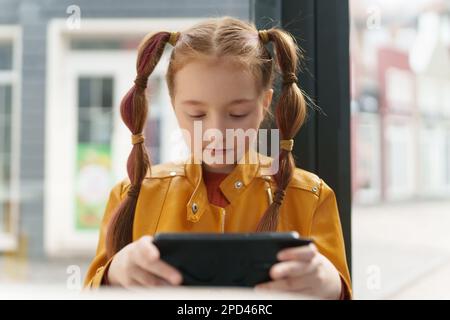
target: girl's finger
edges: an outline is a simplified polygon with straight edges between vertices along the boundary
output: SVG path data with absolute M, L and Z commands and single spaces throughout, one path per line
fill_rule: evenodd
M 161 278 L 169 282 L 174 285 L 181 284 L 182 280 L 181 273 L 175 268 L 160 259 L 159 249 L 150 241 L 144 237 L 141 238 L 142 241 L 139 244 L 139 249 L 138 253 L 139 257 L 135 260 L 137 265 L 143 269 L 148 271 Z
M 309 261 L 300 261 L 292 260 L 280 262 L 273 265 L 270 270 L 270 274 L 271 278 L 275 280 L 285 278 L 291 278 L 303 276 L 311 273 L 315 272 L 319 265 L 317 259 L 313 259 Z
M 160 253 L 158 249 L 152 242 L 153 237 L 147 236 L 143 236 L 139 241 L 139 251 L 140 255 L 142 255 L 150 261 L 157 260 L 160 258 Z
M 166 286 L 171 285 L 169 282 L 161 278 L 156 276 L 144 269 L 138 268 L 136 268 L 132 275 L 133 280 L 134 280 L 141 286 Z
M 122 287 L 126 289 L 131 289 L 141 286 L 141 285 L 136 279 L 132 278 L 130 278 L 128 282 L 124 284 L 122 284 Z
M 316 255 L 317 251 L 317 250 L 314 244 L 310 244 L 310 245 L 291 248 L 284 249 L 278 252 L 277 257 L 279 261 L 292 260 L 309 261 Z
M 302 277 L 298 278 L 288 278 L 280 279 L 260 284 L 255 286 L 255 290 L 285 291 L 293 292 L 297 292 L 301 293 L 305 291 L 310 290 L 311 284 L 302 281 Z
M 140 266 L 145 269 L 147 271 L 161 278 L 166 280 L 172 284 L 174 285 L 178 285 L 182 283 L 182 276 L 179 271 L 165 262 L 161 260 L 156 260 L 158 261 L 154 261 L 150 264 L 142 265 Z

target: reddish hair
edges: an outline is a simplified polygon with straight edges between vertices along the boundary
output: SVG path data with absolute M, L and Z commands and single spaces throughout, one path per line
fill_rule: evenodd
M 203 21 L 180 33 L 171 55 L 166 78 L 170 95 L 173 99 L 175 90 L 174 77 L 177 71 L 194 59 L 200 59 L 205 56 L 230 57 L 248 69 L 259 83 L 261 91 L 273 87 L 274 71 L 278 71 L 283 81 L 279 99 L 275 111 L 276 124 L 279 129 L 281 139 L 293 139 L 304 122 L 307 110 L 304 96 L 296 83 L 296 75 L 301 52 L 294 39 L 288 32 L 278 28 L 268 29 L 266 35 L 274 47 L 276 64 L 261 38 L 258 31 L 254 25 L 231 17 L 222 17 Z M 172 33 L 166 32 L 160 32 L 146 36 L 138 48 L 137 75 L 134 86 L 127 92 L 121 103 L 121 117 L 133 135 L 141 134 L 147 118 L 148 104 L 145 94 L 146 81 L 160 59 Z M 136 204 L 143 179 L 150 168 L 149 157 L 143 143 L 133 145 L 127 164 L 127 169 L 131 184 L 128 194 L 119 205 L 112 217 L 107 234 L 106 245 L 107 255 L 110 257 L 132 241 L 133 224 Z M 291 152 L 281 149 L 279 159 L 279 169 L 274 178 L 277 184 L 274 200 L 262 217 L 255 231 L 276 231 L 279 212 L 287 186 L 292 178 L 296 164 Z

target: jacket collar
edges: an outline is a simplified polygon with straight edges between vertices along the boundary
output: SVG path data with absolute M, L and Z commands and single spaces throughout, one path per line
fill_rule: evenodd
M 264 174 L 264 171 L 271 162 L 271 158 L 260 154 L 255 150 L 250 148 L 244 155 L 239 163 L 235 166 L 233 170 L 220 184 L 220 189 L 230 203 L 246 190 L 248 186 L 255 177 Z M 194 187 L 194 191 L 186 205 L 187 219 L 193 222 L 197 222 L 209 207 L 209 202 L 207 196 L 207 191 L 202 176 L 202 166 L 201 161 L 195 159 L 192 154 L 185 163 L 185 173 L 187 178 Z M 247 161 L 242 161 L 247 158 Z

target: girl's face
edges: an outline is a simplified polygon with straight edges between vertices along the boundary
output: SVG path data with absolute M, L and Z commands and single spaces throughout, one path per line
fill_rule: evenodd
M 238 142 L 238 135 L 234 135 L 233 141 L 227 141 L 227 129 L 240 129 L 244 132 L 248 130 L 256 132 L 264 118 L 272 99 L 273 89 L 264 90 L 262 93 L 258 93 L 258 84 L 251 74 L 243 70 L 226 58 L 203 61 L 197 60 L 189 63 L 177 72 L 175 76 L 175 91 L 172 102 L 179 125 L 184 132 L 189 134 L 186 139 L 191 151 L 195 153 L 201 150 L 203 163 L 207 170 L 218 172 L 230 172 L 247 149 L 251 138 L 247 136 L 242 149 L 242 139 Z M 197 130 L 194 134 L 194 123 Z M 201 128 L 200 135 L 197 129 Z

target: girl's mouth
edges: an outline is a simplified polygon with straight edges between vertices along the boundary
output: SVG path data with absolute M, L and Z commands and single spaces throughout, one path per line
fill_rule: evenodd
M 233 149 L 209 149 L 207 150 L 211 152 L 211 154 L 216 155 L 225 154 L 229 152 L 233 151 Z

